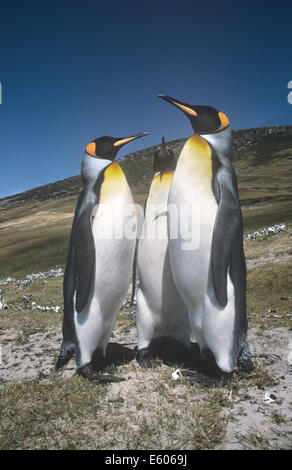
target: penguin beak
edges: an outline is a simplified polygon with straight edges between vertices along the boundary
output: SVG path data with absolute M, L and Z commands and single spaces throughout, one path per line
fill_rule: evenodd
M 188 117 L 192 117 L 197 116 L 197 114 L 195 110 L 191 108 L 189 104 L 180 101 L 176 99 L 169 97 L 170 96 L 160 94 L 158 97 L 166 101 L 175 106 L 185 113 Z
M 120 148 L 124 145 L 134 140 L 144 136 L 149 135 L 149 132 L 141 132 L 143 133 L 136 134 L 134 135 L 121 138 L 114 143 L 113 145 L 119 149 Z M 116 160 L 120 158 L 119 156 L 114 159 Z

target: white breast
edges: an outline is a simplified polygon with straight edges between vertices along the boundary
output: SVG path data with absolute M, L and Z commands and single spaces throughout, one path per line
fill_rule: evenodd
M 173 206 L 173 212 L 177 211 L 178 217 L 178 224 L 169 210 L 169 217 L 170 255 L 174 278 L 178 288 L 186 302 L 192 305 L 196 302 L 202 302 L 207 291 L 208 277 L 213 230 L 218 207 L 212 189 L 212 160 L 209 146 L 200 136 L 192 136 L 185 145 L 180 156 L 170 190 L 169 199 L 169 208 Z M 177 239 L 174 230 L 178 227 Z

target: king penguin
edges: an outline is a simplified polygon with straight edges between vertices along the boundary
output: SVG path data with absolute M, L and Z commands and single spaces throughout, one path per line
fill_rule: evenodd
M 106 348 L 115 324 L 118 310 L 129 287 L 136 241 L 136 212 L 129 186 L 122 170 L 115 160 L 119 149 L 124 145 L 149 133 L 142 133 L 122 138 L 100 137 L 88 144 L 83 156 L 81 174 L 84 185 L 77 204 L 72 228 L 66 268 L 64 276 L 63 291 L 64 296 L 63 339 L 59 357 L 56 365 L 57 369 L 66 364 L 76 351 L 77 372 L 90 380 L 113 381 L 114 377 L 99 374 L 98 371 L 105 367 Z
M 238 367 L 246 371 L 251 370 L 253 366 L 247 339 L 246 292 L 246 268 L 243 247 L 243 227 L 236 176 L 232 164 L 232 140 L 229 120 L 224 113 L 209 106 L 194 106 L 165 95 L 158 96 L 181 110 L 190 121 L 194 134 L 186 142 L 181 152 L 169 192 L 168 204 L 178 207 L 178 222 L 180 227 L 186 223 L 192 227 L 192 246 L 186 245 L 184 236 L 178 230 L 178 237 L 169 238 L 169 249 L 171 265 L 175 284 L 188 309 L 192 332 L 198 342 L 202 356 L 207 360 L 210 372 L 223 376 L 232 372 Z M 170 232 L 176 228 L 172 224 L 177 225 L 177 219 L 168 217 L 168 228 Z M 186 218 L 186 207 L 191 208 Z
M 175 157 L 172 151 L 168 149 L 162 137 L 161 149 L 155 152 L 153 163 L 153 169 L 154 175 L 145 207 L 145 216 L 140 240 L 138 246 L 138 258 L 137 263 L 139 278 L 139 288 L 137 294 L 137 306 L 136 319 L 138 339 L 138 348 L 137 359 L 140 364 L 151 364 L 151 359 L 158 355 L 175 360 L 179 359 L 178 355 L 190 347 L 190 329 L 186 305 L 181 298 L 174 283 L 172 275 L 168 250 L 167 217 L 167 203 L 169 190 L 176 164 Z M 170 338 L 175 341 L 167 342 Z

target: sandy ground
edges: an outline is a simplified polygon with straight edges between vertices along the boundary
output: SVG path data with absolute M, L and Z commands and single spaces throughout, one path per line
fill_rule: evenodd
M 292 415 L 292 332 L 283 327 L 265 331 L 259 328 L 255 328 L 249 331 L 251 350 L 255 360 L 269 365 L 269 374 L 274 380 L 275 384 L 272 389 L 266 390 L 258 387 L 243 389 L 234 396 L 227 396 L 233 406 L 222 409 L 228 421 L 225 439 L 220 446 L 221 449 L 246 449 L 246 442 L 242 437 L 246 435 L 253 436 L 255 441 L 265 439 L 269 441 L 272 448 L 292 448 L 292 431 L 291 427 Z M 0 375 L 1 386 L 13 381 L 28 381 L 34 378 L 48 380 L 58 377 L 67 377 L 75 374 L 75 364 L 73 359 L 63 371 L 54 372 L 54 367 L 61 341 L 61 332 L 52 328 L 46 331 L 35 329 L 25 336 L 21 331 L 12 329 L 6 330 L 0 330 L 0 340 L 2 356 Z M 122 344 L 132 350 L 136 343 L 136 329 L 132 327 L 126 329 L 114 331 L 111 342 Z M 109 396 L 126 396 L 130 388 L 135 386 L 135 378 L 128 377 L 127 381 L 109 385 Z M 141 380 L 151 378 L 151 370 L 141 370 Z M 264 400 L 267 393 L 272 394 L 270 400 Z M 198 374 L 198 381 L 207 379 Z M 169 368 L 169 377 L 173 371 L 172 367 L 164 366 Z
M 233 407 L 230 412 L 231 418 L 228 422 L 226 436 L 222 446 L 225 449 L 242 449 L 246 448 L 242 443 L 242 436 L 248 433 L 253 433 L 255 439 L 266 439 L 270 444 L 271 448 L 292 448 L 292 343 L 292 332 L 284 328 L 277 328 L 263 332 L 260 328 L 255 328 L 249 331 L 249 338 L 252 355 L 255 359 L 269 364 L 269 375 L 275 380 L 275 384 L 271 389 L 265 390 L 258 388 L 243 390 L 239 393 L 239 397 L 233 398 Z M 270 393 L 274 401 L 265 400 L 265 395 Z M 280 417 L 284 418 L 283 422 L 278 422 Z

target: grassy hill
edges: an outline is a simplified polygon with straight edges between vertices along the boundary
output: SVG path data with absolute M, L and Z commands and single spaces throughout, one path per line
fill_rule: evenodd
M 82 187 L 81 176 L 75 176 L 12 196 L 0 200 L 0 279 L 9 275 L 21 277 L 28 273 L 48 269 L 55 266 L 65 266 L 70 229 L 77 199 Z M 292 196 L 292 126 L 239 130 L 233 131 L 233 160 L 238 179 L 240 195 L 244 219 L 244 232 L 248 233 L 265 226 L 283 222 L 289 224 L 292 220 L 291 202 Z M 134 194 L 135 201 L 142 204 L 147 196 L 152 176 L 152 158 L 157 145 L 123 157 L 120 162 Z M 186 139 L 179 139 L 167 143 L 178 157 Z

